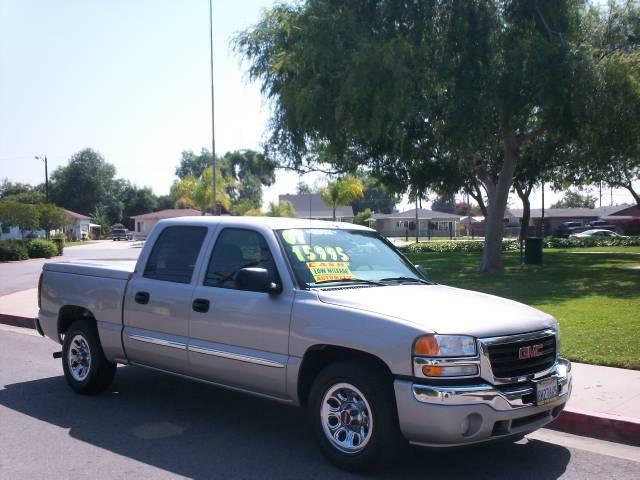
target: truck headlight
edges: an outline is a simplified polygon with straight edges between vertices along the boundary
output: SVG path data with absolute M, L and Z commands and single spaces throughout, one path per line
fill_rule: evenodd
M 456 357 L 473 356 L 477 355 L 476 339 L 470 336 L 456 335 L 446 335 L 430 334 L 418 338 L 414 345 L 414 355 L 430 357 Z

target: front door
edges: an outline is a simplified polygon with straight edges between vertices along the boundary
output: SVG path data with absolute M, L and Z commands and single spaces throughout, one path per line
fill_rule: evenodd
M 192 371 L 195 376 L 228 385 L 278 397 L 286 397 L 285 379 L 288 348 L 289 322 L 294 293 L 292 288 L 285 288 L 278 294 L 241 290 L 236 288 L 235 278 L 238 271 L 246 267 L 258 267 L 268 269 L 273 282 L 282 285 L 277 265 L 272 253 L 278 247 L 272 232 L 267 237 L 258 231 L 245 228 L 224 228 L 218 235 L 203 278 L 196 287 L 193 295 L 195 308 L 191 314 L 189 360 Z
M 203 260 L 198 258 L 208 231 L 207 227 L 193 226 L 167 226 L 155 238 L 155 243 L 142 272 L 136 271 L 128 286 L 125 298 L 125 327 L 123 333 L 123 340 L 127 357 L 131 362 L 180 373 L 188 373 L 187 350 L 189 331 L 189 322 L 194 286 L 192 282 L 196 268 Z

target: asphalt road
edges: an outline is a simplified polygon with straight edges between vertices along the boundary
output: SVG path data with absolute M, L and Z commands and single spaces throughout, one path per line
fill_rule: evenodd
M 0 479 L 181 478 L 226 478 L 327 479 L 362 478 L 339 471 L 325 462 L 313 442 L 302 410 L 291 407 L 134 367 L 120 367 L 114 384 L 108 393 L 92 398 L 71 393 L 62 375 L 60 361 L 50 357 L 57 345 L 30 332 L 0 325 Z M 528 479 L 640 479 L 640 449 L 542 430 L 528 439 L 514 443 L 446 451 L 413 448 L 397 467 L 370 475 L 374 478 L 394 479 L 457 478 Z
M 49 259 L 34 259 L 18 262 L 12 262 L 0 263 L 0 296 L 37 287 L 38 278 L 44 262 L 52 262 L 82 260 L 136 260 L 141 250 L 141 248 L 132 248 L 133 242 L 114 242 L 109 240 L 65 248 L 63 256 Z

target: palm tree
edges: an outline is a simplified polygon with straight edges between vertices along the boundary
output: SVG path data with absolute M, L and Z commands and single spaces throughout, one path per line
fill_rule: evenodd
M 189 175 L 174 183 L 171 189 L 171 194 L 172 198 L 176 199 L 176 205 L 178 203 L 198 209 L 204 216 L 208 208 L 212 207 L 212 168 L 208 166 L 199 177 Z M 222 176 L 219 170 L 217 171 L 216 202 L 227 210 L 230 208 L 230 200 L 226 192 L 226 188 L 230 185 L 231 181 L 227 178 Z
M 348 206 L 355 200 L 364 196 L 364 188 L 362 183 L 358 178 L 351 176 L 347 176 L 330 183 L 326 186 L 320 189 L 321 198 L 332 207 L 332 217 L 335 222 L 336 219 L 336 206 Z
M 272 217 L 290 217 L 294 218 L 299 216 L 298 215 L 291 202 L 285 200 L 277 203 L 270 203 L 269 208 L 266 215 Z

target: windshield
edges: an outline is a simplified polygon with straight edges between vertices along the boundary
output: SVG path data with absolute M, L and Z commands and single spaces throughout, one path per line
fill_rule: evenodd
M 374 283 L 384 285 L 399 282 L 426 283 L 417 273 L 414 268 L 376 233 L 367 231 L 328 229 L 310 229 L 281 230 L 277 232 L 298 281 L 302 286 L 313 287 L 321 284 L 362 283 Z

